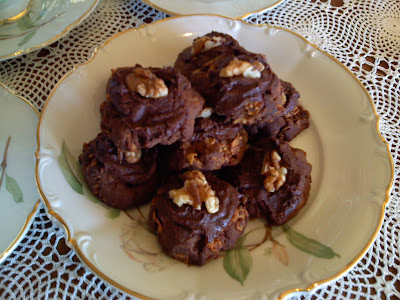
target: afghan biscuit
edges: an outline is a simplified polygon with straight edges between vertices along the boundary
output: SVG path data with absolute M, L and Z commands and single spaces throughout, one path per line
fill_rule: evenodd
M 236 40 L 225 34 L 213 32 L 211 34 L 195 39 L 192 46 L 187 48 L 180 53 L 175 63 L 175 67 L 181 71 L 189 80 L 194 88 L 198 90 L 205 99 L 206 105 L 212 108 L 216 114 L 226 117 L 228 121 L 249 125 L 272 121 L 275 116 L 283 114 L 281 81 L 271 69 L 264 55 L 250 52 L 240 46 Z M 196 50 L 198 42 L 205 40 L 215 47 L 207 47 L 205 42 L 201 51 Z M 214 41 L 216 39 L 224 41 L 219 43 Z
M 311 184 L 311 166 L 306 159 L 306 154 L 303 150 L 291 147 L 287 142 L 277 139 L 264 139 L 258 141 L 249 148 L 240 164 L 225 171 L 229 174 L 229 181 L 244 195 L 243 202 L 247 209 L 251 218 L 265 217 L 271 225 L 281 225 L 287 222 L 296 215 L 304 206 L 308 200 Z
M 241 124 L 232 124 L 213 117 L 208 118 L 196 118 L 194 133 L 190 141 L 178 143 L 171 149 L 169 159 L 169 165 L 171 170 L 183 170 L 181 169 L 209 171 L 217 170 L 222 167 L 235 165 L 241 161 L 247 146 L 247 133 Z
M 261 137 L 265 137 L 278 138 L 286 141 L 290 141 L 293 139 L 304 130 L 308 128 L 310 124 L 309 121 L 310 116 L 309 112 L 300 105 L 298 100 L 300 96 L 299 92 L 295 89 L 291 83 L 281 80 L 282 92 L 282 103 L 284 110 L 283 114 L 276 115 L 271 122 L 270 120 L 262 121 L 259 123 L 254 125 L 246 126 L 246 130 L 247 130 L 251 140 L 255 140 Z
M 125 209 L 141 205 L 150 201 L 159 182 L 159 176 L 157 170 L 157 151 L 154 149 L 144 149 L 142 154 L 140 160 L 135 163 L 128 163 L 124 158 L 120 163 L 117 150 L 111 139 L 108 138 L 106 134 L 100 133 L 95 139 L 83 145 L 83 151 L 79 158 L 79 161 L 82 167 L 84 179 L 88 187 L 94 196 L 110 207 L 121 209 Z
M 116 146 L 123 155 L 134 155 L 142 148 L 151 148 L 159 144 L 164 145 L 169 145 L 177 141 L 190 139 L 193 134 L 195 118 L 203 108 L 204 100 L 197 91 L 192 88 L 190 82 L 177 70 L 171 67 L 159 68 L 142 68 L 139 64 L 134 67 L 120 68 L 113 70 L 106 89 L 107 101 L 101 105 L 101 127 L 111 138 Z
M 170 177 L 170 180 L 159 188 L 151 203 L 149 219 L 149 224 L 157 234 L 162 249 L 168 255 L 187 264 L 194 265 L 203 265 L 209 261 L 218 257 L 221 251 L 232 249 L 247 225 L 248 217 L 247 211 L 241 204 L 240 200 L 241 196 L 237 190 L 229 184 L 209 173 L 203 173 L 197 170 L 182 173 L 178 176 Z

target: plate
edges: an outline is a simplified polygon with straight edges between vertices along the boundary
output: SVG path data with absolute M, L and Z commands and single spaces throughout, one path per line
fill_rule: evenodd
M 0 84 L 0 170 L 0 263 L 6 258 L 18 244 L 28 230 L 37 212 L 38 208 L 40 202 L 35 180 L 35 151 L 37 146 L 35 136 L 36 131 L 39 118 L 39 114 L 29 102 L 17 96 L 5 87 Z
M 99 0 L 32 0 L 28 12 L 21 17 L 14 21 L 0 24 L 0 61 L 18 56 L 38 49 L 54 42 L 68 33 L 73 28 L 85 19 L 96 6 Z
M 262 13 L 275 7 L 285 0 L 249 0 L 245 1 L 241 0 L 171 0 L 167 1 L 163 0 L 142 0 L 152 6 L 169 14 L 176 15 L 201 14 L 215 14 L 228 17 L 244 19 L 255 13 Z
M 233 299 L 286 298 L 290 293 L 309 291 L 343 275 L 358 262 L 372 244 L 382 223 L 393 175 L 393 168 L 387 145 L 377 130 L 378 119 L 370 97 L 359 81 L 341 64 L 297 35 L 286 30 L 267 26 L 252 26 L 242 21 L 216 16 L 194 15 L 167 19 L 137 29 L 122 32 L 106 42 L 89 62 L 78 67 L 63 78 L 52 92 L 44 108 L 38 127 L 38 157 L 36 175 L 39 189 L 50 216 L 61 223 L 67 232 L 68 242 L 76 251 L 82 260 L 101 278 L 129 294 L 145 298 L 168 299 Z M 137 210 L 122 212 L 104 207 L 93 199 L 81 179 L 81 171 L 77 162 L 83 143 L 92 140 L 100 130 L 100 104 L 106 99 L 105 88 L 111 69 L 138 64 L 145 66 L 160 66 L 172 65 L 181 50 L 191 45 L 193 39 L 214 30 L 230 34 L 250 51 L 265 54 L 272 68 L 282 79 L 292 82 L 302 95 L 301 102 L 311 113 L 311 127 L 292 141 L 292 146 L 304 149 L 313 167 L 311 195 L 305 208 L 286 227 L 274 227 L 271 231 L 260 221 L 250 222 L 243 243 L 224 256 L 201 267 L 188 267 L 163 255 L 154 235 L 147 230 L 144 219 Z M 140 209 L 145 217 L 147 207 Z

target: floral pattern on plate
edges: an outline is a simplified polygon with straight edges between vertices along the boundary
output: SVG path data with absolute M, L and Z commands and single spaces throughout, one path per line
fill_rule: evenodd
M 131 224 L 124 224 L 121 230 L 121 246 L 125 253 L 132 259 L 142 264 L 145 270 L 151 272 L 160 271 L 177 262 L 164 254 L 158 242 L 155 234 L 148 225 L 147 220 L 148 210 L 144 213 L 138 208 L 127 211 L 123 211 L 131 220 Z M 251 269 L 253 264 L 251 252 L 269 241 L 271 245 L 267 246 L 264 251 L 266 257 L 271 255 L 285 266 L 289 265 L 289 255 L 285 246 L 272 236 L 272 229 L 270 225 L 266 224 L 262 227 L 257 227 L 245 232 L 243 236 L 239 238 L 236 245 L 233 249 L 226 251 L 223 255 L 223 266 L 226 272 L 234 279 L 238 281 L 243 285 L 245 280 Z M 84 180 L 80 164 L 74 159 L 64 140 L 61 147 L 61 153 L 58 160 L 59 165 L 66 180 L 74 191 L 85 196 L 88 199 L 96 203 L 103 203 L 90 192 Z M 282 227 L 286 237 L 292 245 L 301 250 L 317 257 L 329 259 L 341 256 L 334 252 L 331 248 L 313 239 L 308 238 L 285 224 Z M 108 207 L 104 205 L 108 210 L 107 216 L 114 219 L 120 215 L 120 210 Z
M 23 195 L 21 190 L 16 180 L 7 174 L 6 169 L 8 165 L 7 162 L 7 156 L 9 147 L 11 140 L 11 136 L 9 136 L 6 143 L 3 156 L 3 159 L 0 166 L 0 173 L 1 171 L 0 180 L 0 189 L 2 185 L 5 176 L 5 186 L 8 192 L 12 195 L 15 202 L 18 203 L 23 202 Z
M 61 152 L 58 160 L 59 166 L 66 180 L 73 190 L 79 194 L 84 195 L 88 199 L 96 203 L 102 204 L 103 206 L 107 208 L 107 217 L 112 218 L 110 219 L 117 218 L 120 214 L 120 210 L 112 208 L 106 206 L 92 194 L 90 190 L 84 180 L 81 167 L 77 160 L 73 156 L 67 146 L 64 140 L 61 147 Z
M 35 152 L 36 146 L 35 133 L 39 114 L 28 101 L 19 97 L 12 91 L 0 84 L 0 194 L 0 262 L 7 257 L 18 244 L 29 228 L 38 209 L 39 203 L 39 197 L 35 181 Z

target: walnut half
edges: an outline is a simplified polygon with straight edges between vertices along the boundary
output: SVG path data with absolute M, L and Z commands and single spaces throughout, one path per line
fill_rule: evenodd
M 190 205 L 197 210 L 201 210 L 202 204 L 204 201 L 207 211 L 210 213 L 216 213 L 219 209 L 219 201 L 211 187 L 208 183 L 203 173 L 200 171 L 195 170 L 184 173 L 184 185 L 181 189 L 171 190 L 169 192 L 169 196 L 173 201 L 177 205 L 180 207 L 185 204 Z
M 133 92 L 138 92 L 142 97 L 149 98 L 158 98 L 163 97 L 168 95 L 168 89 L 163 80 L 155 76 L 150 70 L 138 67 L 135 67 L 132 72 L 128 74 L 125 78 L 125 82 L 129 90 Z
M 194 40 L 191 52 L 192 55 L 195 55 L 201 52 L 207 51 L 211 49 L 219 46 L 223 44 L 226 40 L 224 37 L 219 36 L 207 37 L 209 36 L 204 36 Z
M 117 150 L 118 158 L 118 159 L 121 164 L 124 158 L 128 163 L 132 163 L 132 164 L 137 162 L 140 160 L 142 153 L 141 149 L 139 148 L 138 148 L 134 151 L 123 151 L 119 149 Z
M 242 75 L 247 78 L 261 78 L 261 73 L 264 69 L 265 68 L 263 64 L 261 62 L 257 61 L 251 62 L 239 60 L 235 57 L 234 59 L 230 61 L 228 65 L 226 67 L 222 68 L 219 74 L 220 77 L 229 77 L 238 76 Z
M 261 175 L 263 175 L 267 178 L 264 179 L 264 188 L 269 192 L 273 192 L 278 190 L 286 181 L 287 169 L 280 165 L 281 158 L 277 151 L 275 149 L 270 153 L 265 154 L 261 171 Z

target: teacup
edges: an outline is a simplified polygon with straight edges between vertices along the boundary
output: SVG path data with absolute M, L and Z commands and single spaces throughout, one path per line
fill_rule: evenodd
M 11 22 L 16 20 L 24 16 L 28 11 L 32 0 L 0 0 L 0 24 L 7 22 Z

